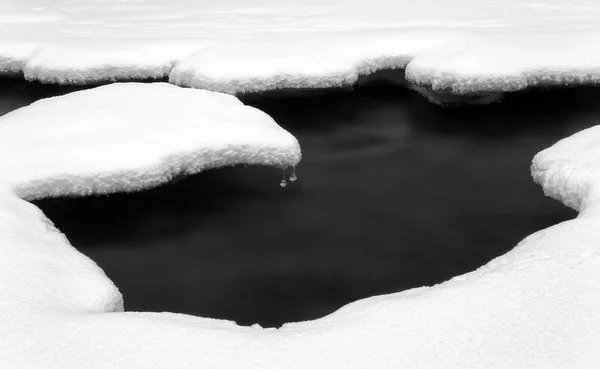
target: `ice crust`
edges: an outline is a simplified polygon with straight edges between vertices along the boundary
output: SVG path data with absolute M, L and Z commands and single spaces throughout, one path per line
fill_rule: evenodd
M 243 105 L 234 96 L 161 84 L 115 84 L 38 102 L 0 118 L 0 367 L 24 369 L 92 368 L 96 369 L 211 368 L 482 368 L 593 368 L 600 360 L 597 344 L 600 336 L 600 227 L 595 209 L 600 201 L 596 196 L 599 128 L 583 131 L 536 155 L 531 171 L 546 193 L 581 211 L 579 217 L 528 236 L 514 249 L 477 270 L 435 286 L 368 298 L 348 305 L 333 314 L 314 321 L 287 324 L 277 330 L 238 326 L 231 322 L 170 313 L 123 312 L 123 300 L 117 289 L 98 266 L 71 246 L 68 241 L 36 207 L 22 199 L 60 195 L 77 195 L 137 189 L 162 183 L 175 173 L 190 173 L 214 166 L 242 163 L 292 165 L 301 158 L 297 141 L 264 114 Z
M 27 79 L 55 83 L 88 83 L 108 80 L 168 77 L 172 83 L 230 93 L 258 92 L 280 88 L 293 89 L 337 87 L 356 83 L 358 76 L 389 68 L 406 68 L 406 79 L 432 99 L 441 94 L 486 95 L 481 101 L 486 101 L 499 92 L 520 90 L 531 86 L 597 84 L 600 80 L 600 47 L 596 41 L 600 35 L 600 3 L 594 0 L 546 1 L 528 0 L 423 0 L 416 2 L 377 0 L 369 2 L 330 0 L 326 1 L 308 0 L 301 2 L 266 0 L 247 2 L 228 0 L 210 3 L 187 0 L 65 0 L 61 1 L 35 0 L 26 2 L 8 1 L 0 5 L 0 73 L 22 71 Z

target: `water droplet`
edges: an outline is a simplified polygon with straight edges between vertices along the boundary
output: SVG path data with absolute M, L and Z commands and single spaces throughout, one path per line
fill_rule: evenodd
M 290 180 L 291 182 L 295 182 L 298 178 L 298 176 L 296 174 L 296 167 L 295 164 L 292 168 L 292 174 L 290 176 Z
M 293 168 L 293 170 L 290 176 L 290 181 L 293 182 L 297 180 L 296 169 L 295 165 Z

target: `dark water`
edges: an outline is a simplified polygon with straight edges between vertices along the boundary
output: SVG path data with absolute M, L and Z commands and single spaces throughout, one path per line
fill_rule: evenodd
M 172 311 L 234 320 L 241 324 L 259 323 L 266 326 L 321 317 L 356 299 L 440 282 L 476 268 L 515 246 L 522 238 L 538 230 L 575 216 L 574 212 L 546 197 L 530 178 L 529 165 L 534 154 L 566 136 L 595 124 L 600 114 L 600 89 L 585 88 L 514 95 L 499 105 L 453 109 L 437 108 L 409 90 L 379 87 L 306 98 L 276 98 L 252 99 L 249 103 L 267 112 L 301 141 L 304 159 L 298 169 L 299 181 L 283 189 L 279 187 L 280 171 L 272 168 L 238 167 L 209 171 L 159 188 L 137 193 L 85 198 L 39 200 L 35 202 L 78 249 L 96 261 L 124 293 L 126 310 Z M 17 94 L 15 106 L 31 99 L 64 91 L 55 87 L 4 83 L 0 104 Z

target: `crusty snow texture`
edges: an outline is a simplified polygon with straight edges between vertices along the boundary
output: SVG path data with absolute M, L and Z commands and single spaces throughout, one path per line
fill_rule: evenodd
M 280 330 L 238 326 L 231 322 L 170 313 L 123 312 L 122 298 L 115 286 L 91 260 L 75 250 L 39 209 L 22 198 L 132 190 L 162 183 L 175 173 L 190 173 L 214 166 L 245 162 L 283 166 L 297 163 L 301 155 L 296 140 L 261 112 L 244 106 L 232 96 L 159 84 L 152 85 L 126 84 L 108 86 L 38 102 L 0 118 L 0 367 L 24 369 L 92 368 L 96 369 L 299 368 L 389 368 L 457 368 L 595 368 L 600 360 L 600 248 L 600 224 L 594 209 L 600 202 L 595 196 L 598 178 L 597 150 L 600 132 L 596 127 L 562 141 L 535 157 L 531 172 L 549 194 L 582 211 L 580 217 L 528 236 L 513 250 L 473 272 L 455 278 L 443 284 L 365 299 L 351 304 L 322 319 L 284 325 Z
M 55 83 L 84 83 L 127 78 L 167 78 L 174 84 L 230 93 L 256 92 L 284 88 L 314 88 L 337 87 L 354 83 L 360 75 L 388 68 L 406 68 L 406 78 L 423 91 L 440 91 L 468 95 L 512 91 L 540 85 L 593 84 L 600 82 L 600 3 L 596 0 L 430 0 L 408 1 L 373 0 L 367 4 L 362 1 L 322 0 L 287 1 L 277 0 L 225 0 L 212 2 L 187 0 L 13 0 L 0 3 L 0 73 L 22 71 L 27 79 Z

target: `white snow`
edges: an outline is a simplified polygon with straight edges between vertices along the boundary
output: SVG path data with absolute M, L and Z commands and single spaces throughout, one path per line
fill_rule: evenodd
M 19 198 L 132 190 L 164 183 L 173 173 L 194 172 L 209 167 L 239 163 L 259 163 L 279 166 L 296 164 L 301 157 L 296 140 L 261 112 L 243 105 L 233 96 L 163 84 L 117 84 L 41 101 L 0 118 L 0 303 L 0 367 L 25 369 L 104 368 L 108 369 L 197 368 L 461 368 L 593 368 L 600 360 L 597 343 L 600 338 L 600 224 L 594 209 L 598 203 L 597 143 L 600 139 L 599 128 L 587 130 L 562 141 L 535 157 L 531 172 L 547 193 L 582 211 L 580 217 L 529 236 L 514 249 L 477 270 L 439 285 L 365 299 L 348 305 L 333 314 L 314 321 L 284 325 L 281 329 L 243 328 L 229 322 L 171 313 L 123 312 L 122 298 L 115 286 L 93 262 L 70 246 L 69 242 L 35 206 Z
M 599 83 L 600 77 L 600 47 L 596 41 L 600 35 L 600 4 L 595 0 L 447 0 L 394 1 L 374 0 L 369 2 L 332 0 L 281 1 L 277 0 L 199 2 L 188 0 L 61 0 L 4 1 L 0 7 L 0 73 L 22 70 L 28 79 L 57 83 L 86 83 L 107 80 L 169 77 L 171 83 L 232 93 L 255 92 L 281 88 L 313 88 L 334 87 L 353 84 L 359 75 L 387 68 L 406 68 L 406 78 L 422 91 L 441 91 L 468 95 L 516 90 L 538 85 Z
M 73 248 L 38 208 L 23 199 L 136 190 L 164 183 L 174 176 L 232 164 L 294 165 L 301 159 L 297 141 L 263 113 L 246 106 L 232 96 L 162 84 L 116 84 L 38 102 L 0 118 L 0 368 L 37 369 L 90 368 L 94 369 L 213 368 L 594 368 L 600 360 L 600 229 L 598 205 L 600 129 L 585 130 L 536 155 L 531 172 L 545 193 L 580 211 L 580 217 L 528 236 L 516 248 L 475 271 L 438 285 L 357 301 L 324 318 L 273 329 L 237 326 L 233 323 L 171 313 L 123 312 L 122 295 L 96 264 Z M 124 78 L 154 78 L 169 76 L 172 83 L 233 93 L 284 88 L 310 88 L 349 85 L 359 76 L 384 68 L 406 68 L 407 78 L 423 88 L 464 94 L 518 90 L 532 85 L 596 83 L 600 77 L 600 4 L 595 0 L 469 0 L 404 2 L 384 0 L 366 2 L 333 0 L 279 1 L 272 0 L 196 2 L 189 0 L 16 0 L 0 2 L 0 73 L 23 71 L 27 79 L 61 83 L 83 83 Z
M 201 90 L 185 89 L 165 83 L 145 84 L 114 84 L 39 101 L 2 117 L 0 121 L 0 167 L 5 178 L 21 198 L 128 191 L 155 186 L 168 181 L 178 174 L 192 174 L 208 168 L 238 164 L 260 164 L 284 167 L 294 165 L 300 161 L 300 149 L 296 139 L 281 128 L 265 113 L 243 104 L 234 96 Z
M 539 153 L 534 158 L 532 166 L 532 173 L 535 181 L 542 186 L 545 194 L 558 200 L 581 213 L 588 215 L 591 211 L 595 211 L 600 202 L 598 188 L 600 181 L 600 126 L 596 126 L 580 132 L 558 142 L 554 146 Z

